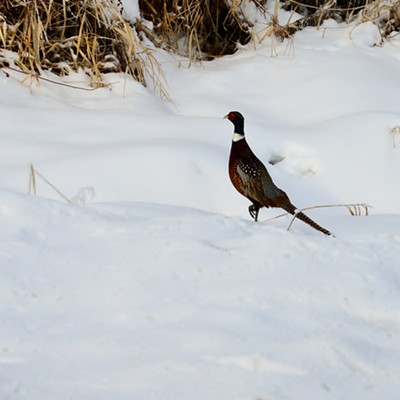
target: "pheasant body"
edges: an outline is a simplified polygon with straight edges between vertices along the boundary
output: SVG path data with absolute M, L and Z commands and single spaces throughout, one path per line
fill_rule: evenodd
M 256 222 L 260 208 L 266 207 L 277 208 L 281 208 L 326 235 L 332 235 L 329 231 L 319 225 L 293 205 L 288 196 L 283 190 L 276 186 L 266 168 L 253 152 L 246 141 L 244 131 L 244 118 L 239 112 L 233 111 L 226 116 L 235 126 L 234 134 L 232 142 L 229 160 L 229 175 L 232 183 L 238 192 L 250 200 L 252 204 L 249 207 L 249 212 Z

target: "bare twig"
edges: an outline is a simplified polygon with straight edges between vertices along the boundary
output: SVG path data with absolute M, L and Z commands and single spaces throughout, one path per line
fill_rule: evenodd
M 299 210 L 304 211 L 315 209 L 326 208 L 332 208 L 343 207 L 347 209 L 352 216 L 360 216 L 364 215 L 368 217 L 369 213 L 370 206 L 364 203 L 355 203 L 351 204 L 347 204 L 325 205 L 320 205 L 307 207 Z M 267 219 L 261 222 L 269 222 L 276 219 L 289 215 L 289 213 L 284 213 L 277 216 Z M 288 228 L 289 231 L 291 227 L 297 216 L 293 216 Z
M 396 148 L 396 135 L 400 134 L 400 125 L 397 125 L 392 128 L 391 129 L 389 133 L 392 135 L 393 144 L 393 148 Z
M 12 71 L 22 74 L 26 75 L 26 78 L 24 78 L 24 82 L 27 78 L 33 77 L 38 80 L 46 81 L 47 82 L 57 85 L 67 87 L 73 89 L 87 91 L 93 91 L 98 89 L 101 87 L 90 87 L 92 88 L 85 87 L 81 87 L 72 85 L 62 82 L 58 82 L 54 80 L 35 74 L 34 75 L 29 72 L 20 70 L 21 69 L 14 68 L 10 66 L 5 67 Z M 6 72 L 3 68 L 0 68 L 5 75 L 9 78 L 10 74 Z M 106 85 L 106 86 L 110 86 L 117 83 L 116 81 L 115 83 L 111 83 Z
M 30 167 L 29 189 L 29 194 L 37 195 L 36 184 L 36 176 L 40 178 L 68 203 L 70 204 L 72 203 L 70 199 L 69 199 L 58 189 L 47 179 L 34 168 L 33 164 L 31 164 Z
M 30 165 L 29 185 L 29 194 L 37 195 L 36 188 L 36 177 L 35 170 L 33 164 Z

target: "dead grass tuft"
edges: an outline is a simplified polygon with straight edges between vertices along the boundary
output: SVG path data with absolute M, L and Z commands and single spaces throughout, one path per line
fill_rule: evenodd
M 369 3 L 361 12 L 359 18 L 359 23 L 372 22 L 379 27 L 382 40 L 389 39 L 399 33 L 400 29 L 400 1 L 392 0 L 376 0 Z
M 282 5 L 284 9 L 294 11 L 304 16 L 293 24 L 299 29 L 304 27 L 311 26 L 319 28 L 324 20 L 331 18 L 339 22 L 351 22 L 356 20 L 359 24 L 370 21 L 377 25 L 381 32 L 382 39 L 390 38 L 393 34 L 397 34 L 400 30 L 400 2 L 397 0 L 286 0 Z
M 208 60 L 222 55 L 234 53 L 240 45 L 246 44 L 251 40 L 261 42 L 267 37 L 280 40 L 291 39 L 297 31 L 309 26 L 319 28 L 326 19 L 332 18 L 339 22 L 350 22 L 356 20 L 361 22 L 372 21 L 380 27 L 382 38 L 391 37 L 392 33 L 400 30 L 399 8 L 400 0 L 287 0 L 283 1 L 275 0 L 275 6 L 273 14 L 266 9 L 266 0 L 139 0 L 143 21 L 138 24 L 138 31 L 142 32 L 158 46 L 187 57 L 191 60 Z M 250 5 L 266 18 L 265 28 L 256 33 L 247 13 Z M 280 8 L 291 11 L 297 16 L 296 21 L 283 24 L 279 22 L 278 15 Z M 299 13 L 302 17 L 298 18 Z
M 64 75 L 82 70 L 90 77 L 92 86 L 96 87 L 104 85 L 103 74 L 110 72 L 125 72 L 146 86 L 146 78 L 150 77 L 165 95 L 160 79 L 160 68 L 150 50 L 140 43 L 134 29 L 122 16 L 122 6 L 120 0 L 3 0 L 0 4 L 0 45 L 3 50 L 0 53 L 0 67 L 8 67 L 10 54 L 14 54 L 13 64 L 25 72 L 34 75 L 41 74 L 43 70 L 48 70 L 58 75 Z
M 170 99 L 164 85 L 165 81 L 160 66 L 149 48 L 143 45 L 145 35 L 158 46 L 178 54 L 188 57 L 190 61 L 208 60 L 235 52 L 239 46 L 254 40 L 261 42 L 267 37 L 280 40 L 289 39 L 288 44 L 296 31 L 308 26 L 320 27 L 324 20 L 331 18 L 341 21 L 361 23 L 371 21 L 379 27 L 382 40 L 392 37 L 400 32 L 400 0 L 275 0 L 275 8 L 272 14 L 266 9 L 266 0 L 138 0 L 142 18 L 133 25 L 124 18 L 121 0 L 2 0 L 0 4 L 0 68 L 17 67 L 31 78 L 38 80 L 45 69 L 61 76 L 81 69 L 90 77 L 92 88 L 105 86 L 104 74 L 111 72 L 121 72 L 129 74 L 144 85 L 149 79 L 164 98 Z M 280 23 L 278 16 L 281 7 L 303 16 L 294 22 Z M 260 14 L 265 17 L 265 29 L 256 33 L 251 20 L 260 20 Z
M 238 44 L 244 44 L 250 41 L 251 37 L 250 30 L 251 24 L 244 14 L 242 7 L 244 2 L 239 0 L 139 0 L 139 5 L 143 18 L 152 23 L 152 29 L 145 24 L 140 25 L 145 34 L 158 46 L 182 55 L 186 56 L 191 60 L 207 60 L 236 51 Z
M 282 25 L 279 21 L 279 15 L 280 4 L 279 0 L 275 0 L 274 13 L 272 14 L 266 9 L 257 1 L 256 4 L 257 7 L 264 15 L 269 17 L 269 22 L 265 26 L 265 28 L 257 32 L 253 32 L 253 40 L 261 43 L 268 37 L 272 38 L 271 56 L 277 56 L 278 54 L 276 50 L 274 40 L 275 38 L 281 42 L 286 39 L 290 40 L 288 46 L 292 45 L 291 40 L 298 27 L 289 21 L 286 25 Z

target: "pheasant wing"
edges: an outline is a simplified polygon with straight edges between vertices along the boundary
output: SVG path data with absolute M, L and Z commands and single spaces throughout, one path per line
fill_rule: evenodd
M 277 188 L 267 170 L 260 160 L 259 161 L 256 157 L 247 159 L 240 159 L 237 165 L 237 170 L 242 182 L 242 191 L 245 196 L 257 202 L 263 206 L 269 207 L 270 200 L 279 195 L 279 189 Z

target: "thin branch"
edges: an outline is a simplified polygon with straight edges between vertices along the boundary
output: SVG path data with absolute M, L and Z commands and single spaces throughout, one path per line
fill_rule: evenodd
M 29 187 L 29 194 L 37 195 L 36 194 L 36 177 L 35 170 L 33 164 L 31 164 L 30 167 Z
M 36 195 L 36 175 L 40 178 L 47 184 L 57 193 L 64 199 L 67 203 L 72 204 L 71 200 L 69 199 L 47 179 L 42 175 L 34 168 L 33 164 L 31 164 L 30 167 L 30 177 L 29 192 L 30 194 L 32 190 L 34 195 Z
M 347 204 L 325 205 L 319 205 L 307 207 L 299 210 L 301 211 L 305 211 L 313 209 L 343 207 L 348 209 L 349 213 L 353 216 L 359 216 L 363 215 L 368 216 L 369 214 L 369 210 L 371 206 L 364 203 L 355 203 L 351 204 Z M 288 215 L 290 213 L 284 213 L 277 216 L 261 221 L 262 222 L 268 222 Z M 294 215 L 288 228 L 288 231 L 296 218 Z
M 4 71 L 4 69 L 0 67 L 0 71 L 3 72 L 7 79 L 8 77 L 9 79 L 10 75 L 8 72 Z
M 11 75 L 5 71 L 4 72 L 4 68 L 6 68 L 19 73 L 23 74 L 27 76 L 27 78 L 33 76 L 35 79 L 44 81 L 61 86 L 67 87 L 73 89 L 87 91 L 94 91 L 100 88 L 101 87 L 95 87 L 91 88 L 81 87 L 76 86 L 61 82 L 58 82 L 41 76 L 37 74 L 33 74 L 26 71 L 19 70 L 19 69 L 8 66 L 6 67 L 0 68 L 1 71 L 8 77 Z M 116 82 L 105 85 L 107 87 L 117 83 L 119 82 Z

